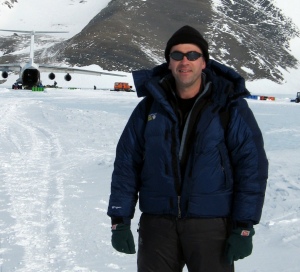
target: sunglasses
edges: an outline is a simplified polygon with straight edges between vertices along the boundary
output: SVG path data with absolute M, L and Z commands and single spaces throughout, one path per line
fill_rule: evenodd
M 180 61 L 183 60 L 184 56 L 190 61 L 194 61 L 203 56 L 203 54 L 195 51 L 191 51 L 186 53 L 183 53 L 179 51 L 175 51 L 171 53 L 169 55 L 172 59 L 176 61 Z

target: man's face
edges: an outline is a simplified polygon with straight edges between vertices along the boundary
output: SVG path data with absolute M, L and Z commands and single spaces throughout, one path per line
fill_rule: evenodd
M 185 91 L 199 91 L 201 83 L 201 74 L 203 69 L 205 69 L 206 65 L 203 55 L 197 59 L 192 61 L 187 59 L 187 56 L 184 56 L 182 60 L 175 60 L 170 57 L 169 68 L 171 70 L 176 82 L 177 91 L 181 93 L 181 92 Z M 203 54 L 202 53 L 201 49 L 197 46 L 193 44 L 179 44 L 172 47 L 170 53 L 177 51 L 180 52 L 185 53 L 193 51 Z

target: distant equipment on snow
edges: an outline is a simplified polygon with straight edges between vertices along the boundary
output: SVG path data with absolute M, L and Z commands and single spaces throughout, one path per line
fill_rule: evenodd
M 110 90 L 113 91 L 122 91 L 129 92 L 133 92 L 135 91 L 131 88 L 133 87 L 128 84 L 130 83 L 122 82 L 115 82 L 114 85 L 114 89 Z
M 300 92 L 297 92 L 296 98 L 291 100 L 291 102 L 299 103 L 300 101 Z

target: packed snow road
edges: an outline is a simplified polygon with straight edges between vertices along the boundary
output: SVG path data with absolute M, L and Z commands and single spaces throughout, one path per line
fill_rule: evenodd
M 98 220 L 95 227 L 95 218 L 99 217 L 99 213 L 106 213 L 111 168 L 113 161 L 116 143 L 120 132 L 126 121 L 126 117 L 108 113 L 104 108 L 110 111 L 117 110 L 106 103 L 104 94 L 92 93 L 92 100 L 87 91 L 75 90 L 54 90 L 38 93 L 22 90 L 4 90 L 0 91 L 1 98 L 0 105 L 0 178 L 1 182 L 0 191 L 0 237 L 1 241 L 0 256 L 1 271 L 91 271 L 88 264 L 82 265 L 76 260 L 87 257 L 92 260 L 96 256 L 90 256 L 88 251 L 92 248 L 100 246 L 101 238 L 91 236 L 96 235 L 102 226 L 106 229 L 103 233 L 107 236 L 106 245 L 110 245 L 109 240 L 109 221 L 107 216 L 107 224 Z M 101 183 L 105 185 L 105 198 L 101 199 Z M 126 111 L 126 100 L 124 106 Z
M 63 171 L 61 166 L 56 166 L 62 153 L 59 137 L 47 125 L 48 120 L 38 102 L 12 99 L 7 101 L 0 111 L 2 118 L 0 127 L 1 137 L 0 157 L 1 165 L 2 195 L 8 195 L 3 204 L 8 208 L 4 211 L 8 220 L 4 221 L 1 229 L 11 234 L 9 239 L 13 239 L 15 250 L 24 254 L 24 270 L 29 271 L 33 265 L 42 272 L 45 267 L 45 263 L 51 263 L 51 259 L 58 259 L 65 262 L 71 262 L 69 254 L 68 234 L 65 230 L 62 202 L 65 193 L 64 182 L 68 177 Z M 39 107 L 40 111 L 36 112 L 38 118 L 33 118 L 27 114 L 29 108 L 35 109 Z M 55 248 L 57 244 L 62 246 Z M 50 247 L 55 249 L 49 251 Z

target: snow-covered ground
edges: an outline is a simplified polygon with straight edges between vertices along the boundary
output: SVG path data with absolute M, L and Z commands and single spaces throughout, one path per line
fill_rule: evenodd
M 110 190 L 110 181 L 115 154 L 115 148 L 121 132 L 133 109 L 140 100 L 135 93 L 122 93 L 105 90 L 81 89 L 74 90 L 62 89 L 48 89 L 44 92 L 34 92 L 23 90 L 11 90 L 2 88 L 0 92 L 0 262 L 1 272 L 28 272 L 95 271 L 99 272 L 118 271 L 136 271 L 136 255 L 126 255 L 114 251 L 110 244 L 110 220 L 106 214 Z M 300 197 L 300 174 L 299 170 L 300 152 L 300 105 L 284 99 L 276 101 L 262 101 L 248 100 L 263 132 L 268 159 L 270 164 L 269 179 L 262 219 L 256 230 L 254 238 L 254 251 L 251 256 L 236 263 L 236 272 L 296 272 L 300 271 Z M 137 228 L 139 213 L 138 208 L 132 224 L 135 241 L 137 241 Z
M 0 248 L 0 266 L 2 272 L 13 271 L 50 271 L 108 271 L 120 267 L 133 267 L 132 259 L 127 259 L 113 252 L 110 246 L 110 222 L 106 214 L 110 178 L 117 139 L 129 113 L 138 101 L 134 93 L 114 93 L 109 91 L 79 90 L 51 90 L 41 93 L 19 90 L 0 89 L 0 112 L 1 116 L 0 127 Z

